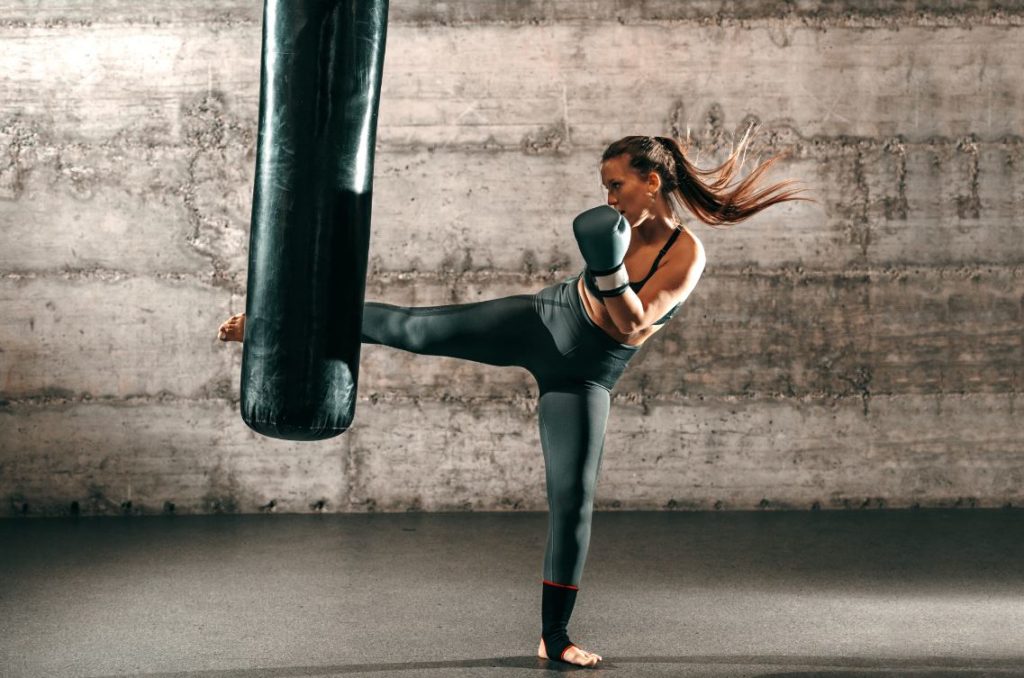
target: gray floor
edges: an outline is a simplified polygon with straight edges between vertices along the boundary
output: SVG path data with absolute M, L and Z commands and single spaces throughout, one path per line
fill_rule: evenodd
M 546 514 L 416 514 L 0 520 L 0 670 L 3 676 L 161 676 L 214 678 L 268 676 L 539 676 L 575 670 L 617 676 L 1024 676 L 1024 512 L 967 510 L 719 513 L 599 513 L 570 633 L 576 642 L 605 656 L 600 669 L 579 669 L 536 659 Z

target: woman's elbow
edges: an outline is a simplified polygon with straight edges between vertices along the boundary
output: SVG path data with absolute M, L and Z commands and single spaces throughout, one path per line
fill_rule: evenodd
M 649 326 L 649 323 L 644 323 L 643 318 L 639 318 L 631 321 L 632 322 L 627 323 L 625 327 L 617 325 L 618 328 L 621 333 L 628 336 L 638 334 Z

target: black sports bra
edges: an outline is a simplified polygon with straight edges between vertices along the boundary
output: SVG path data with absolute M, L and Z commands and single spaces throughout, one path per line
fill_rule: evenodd
M 643 286 L 652 276 L 657 268 L 662 258 L 679 236 L 681 229 L 676 229 L 659 253 L 653 263 L 649 272 L 645 278 L 638 282 L 630 282 L 629 285 L 634 292 L 638 292 Z M 585 286 L 591 291 L 601 304 L 604 305 L 603 297 L 599 295 L 595 280 L 586 267 L 581 274 L 583 278 Z M 652 324 L 659 325 L 664 324 L 675 315 L 682 302 L 675 304 L 662 318 Z

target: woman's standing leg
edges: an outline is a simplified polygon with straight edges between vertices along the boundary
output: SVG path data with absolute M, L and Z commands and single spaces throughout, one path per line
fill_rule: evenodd
M 543 572 L 542 607 L 542 633 L 549 658 L 561 658 L 566 649 L 573 645 L 567 635 L 567 625 L 573 609 L 589 546 L 594 497 L 599 473 L 610 406 L 610 392 L 603 387 L 592 385 L 580 385 L 548 390 L 541 393 L 539 409 L 540 436 L 545 459 L 547 492 L 549 508 L 549 525 Z

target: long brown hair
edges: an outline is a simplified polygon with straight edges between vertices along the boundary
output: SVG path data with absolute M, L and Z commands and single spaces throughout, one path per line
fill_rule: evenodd
M 627 136 L 611 144 L 602 154 L 602 162 L 626 153 L 630 158 L 630 165 L 644 177 L 654 170 L 662 179 L 662 191 L 671 204 L 673 196 L 684 205 L 700 220 L 712 226 L 738 223 L 774 204 L 792 200 L 811 200 L 797 196 L 804 188 L 789 189 L 796 180 L 788 180 L 758 188 L 761 177 L 786 154 L 779 154 L 759 163 L 746 177 L 734 183 L 734 179 L 742 168 L 752 135 L 751 125 L 724 162 L 717 167 L 705 170 L 698 168 L 686 158 L 688 139 L 684 142 L 669 137 Z

